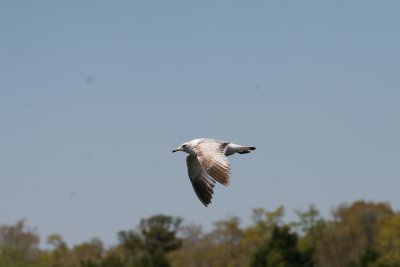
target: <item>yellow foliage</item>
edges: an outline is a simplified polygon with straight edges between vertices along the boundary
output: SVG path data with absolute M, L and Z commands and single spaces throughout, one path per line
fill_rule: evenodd
M 388 265 L 394 265 L 400 263 L 400 214 L 396 214 L 386 218 L 381 221 L 379 230 L 377 236 L 377 248 L 380 254 L 380 263 Z

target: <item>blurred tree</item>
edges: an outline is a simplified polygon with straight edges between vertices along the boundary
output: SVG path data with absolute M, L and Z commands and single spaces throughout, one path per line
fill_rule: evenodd
M 276 226 L 282 224 L 282 221 L 284 214 L 285 211 L 283 206 L 279 206 L 276 210 L 272 211 L 267 211 L 263 208 L 259 208 L 253 209 L 252 218 L 252 219 L 256 226 L 260 228 L 260 229 L 264 229 L 266 233 L 267 232 L 272 233 L 272 231 L 275 227 Z
M 298 248 L 300 252 L 304 258 L 308 259 L 308 262 L 304 262 L 304 266 L 314 266 L 313 256 L 319 239 L 325 228 L 326 224 L 322 217 L 320 216 L 319 211 L 312 204 L 306 212 L 296 211 L 298 217 L 298 221 L 291 223 L 294 227 L 299 235 Z
M 74 247 L 71 252 L 71 258 L 73 258 L 74 262 L 74 266 L 80 266 L 84 263 L 96 264 L 100 263 L 103 258 L 104 252 L 104 247 L 102 241 L 96 238 L 95 238 L 91 240 L 92 241 L 82 243 L 75 246 Z
M 240 221 L 237 217 L 233 217 L 228 219 L 215 222 L 213 231 L 205 236 L 206 240 L 213 244 L 212 249 L 208 254 L 212 260 L 214 266 L 238 266 L 239 262 L 241 262 L 241 257 L 243 254 L 240 250 L 240 243 L 242 240 L 243 234 L 243 230 L 239 227 Z
M 184 235 L 184 240 L 182 248 L 169 255 L 174 266 L 198 267 L 207 266 L 239 266 L 240 259 L 243 255 L 240 250 L 240 246 L 239 245 L 242 239 L 242 230 L 239 226 L 240 223 L 238 218 L 234 217 L 226 220 L 222 220 L 214 223 L 214 228 L 210 233 L 202 234 L 201 228 L 197 226 L 192 226 L 188 227 L 183 231 Z
M 170 253 L 169 258 L 172 266 L 178 267 L 182 266 L 189 267 L 193 267 L 210 266 L 204 264 L 206 261 L 207 250 L 212 249 L 213 244 L 205 242 L 204 235 L 201 226 L 197 225 L 188 225 L 181 228 L 182 246 L 177 250 Z
M 305 266 L 304 264 L 310 260 L 304 259 L 297 247 L 297 234 L 290 232 L 290 226 L 276 226 L 273 230 L 271 238 L 266 243 L 257 250 L 252 259 L 250 266 L 255 267 L 298 267 Z
M 122 259 L 120 257 L 112 256 L 108 255 L 110 256 L 106 256 L 101 263 L 101 264 L 97 265 L 100 267 L 124 267 L 127 265 L 124 265 Z
M 140 250 L 144 250 L 145 248 L 144 242 L 140 234 L 132 230 L 128 230 L 130 231 L 120 231 L 118 234 L 118 238 L 120 243 L 124 248 L 127 252 L 135 252 Z
M 372 257 L 371 253 L 375 253 L 374 249 L 375 245 L 375 239 L 378 229 L 379 221 L 393 214 L 393 212 L 388 204 L 384 203 L 371 203 L 363 201 L 358 201 L 349 206 L 342 205 L 333 212 L 334 218 L 332 222 L 327 222 L 326 226 L 320 236 L 315 251 L 314 258 L 316 266 L 333 267 L 342 267 L 356 264 L 361 258 L 364 262 L 367 259 L 373 260 L 377 257 Z M 361 257 L 364 252 L 365 256 Z
M 293 225 L 296 229 L 299 234 L 303 235 L 307 234 L 314 229 L 319 225 L 324 222 L 323 218 L 320 216 L 319 212 L 315 207 L 314 205 L 311 205 L 308 210 L 304 212 L 297 210 L 296 212 L 298 219 L 298 221 L 294 222 Z
M 167 252 L 174 250 L 180 247 L 181 241 L 176 235 L 182 222 L 181 218 L 162 215 L 157 215 L 151 217 L 147 219 L 142 219 L 140 225 L 141 232 L 144 237 L 144 240 L 146 248 L 151 254 L 158 252 L 158 251 Z
M 68 248 L 66 244 L 61 235 L 57 234 L 52 234 L 47 237 L 47 243 L 53 247 L 53 249 L 58 250 L 68 250 Z
M 265 243 L 267 239 L 271 236 L 274 226 L 275 225 L 282 222 L 282 218 L 284 211 L 283 207 L 279 207 L 274 211 L 267 211 L 261 208 L 253 210 L 253 219 L 254 225 L 244 228 L 240 227 L 240 221 L 236 216 L 228 219 L 215 222 L 213 230 L 207 233 L 203 233 L 200 226 L 191 226 L 183 230 L 183 246 L 178 250 L 172 253 L 170 257 L 173 266 L 178 267 L 202 267 L 225 266 L 249 266 L 252 257 L 258 247 Z
M 38 247 L 39 241 L 39 237 L 36 232 L 35 229 L 31 229 L 26 226 L 26 220 L 22 219 L 13 225 L 6 225 L 0 226 L 0 266 L 8 266 L 11 262 L 11 266 L 24 265 L 32 262 L 40 256 L 40 251 Z
M 373 267 L 373 266 L 377 267 L 375 263 L 379 257 L 379 254 L 370 246 L 368 246 L 359 254 L 355 258 L 350 260 L 349 264 L 347 264 L 347 267 Z
M 139 226 L 140 230 L 140 234 L 134 231 L 123 231 L 119 232 L 119 239 L 121 244 L 124 249 L 126 256 L 124 260 L 124 263 L 136 266 L 166 267 L 170 266 L 165 253 L 178 249 L 183 242 L 176 236 L 183 219 L 175 217 L 162 215 L 156 215 L 146 219 L 142 219 Z
M 199 225 L 181 226 L 182 219 L 170 216 L 157 215 L 141 220 L 136 230 L 118 232 L 119 244 L 106 249 L 100 240 L 94 239 L 69 248 L 61 236 L 57 234 L 50 235 L 47 239 L 50 249 L 40 249 L 38 236 L 35 230 L 26 226 L 25 220 L 21 220 L 13 225 L 0 225 L 0 267 L 170 267 L 236 267 L 243 266 L 312 267 L 400 267 L 400 213 L 394 213 L 388 204 L 358 201 L 348 205 L 341 205 L 333 211 L 333 218 L 325 221 L 314 206 L 303 212 L 297 211 L 298 219 L 292 223 L 286 225 L 283 221 L 284 208 L 280 207 L 273 211 L 267 211 L 261 208 L 252 211 L 253 224 L 241 228 L 239 219 L 235 217 L 215 222 L 212 230 L 204 233 Z
M 377 266 L 386 266 L 395 267 L 400 266 L 400 212 L 393 215 L 382 220 L 380 224 L 379 230 L 377 234 L 376 240 L 377 246 L 377 251 L 381 254 Z
M 58 267 L 68 266 L 72 266 L 73 264 L 73 259 L 71 258 L 69 249 L 67 245 L 60 234 L 52 234 L 47 237 L 47 243 L 53 247 L 53 249 L 51 253 L 50 254 L 50 258 L 51 266 Z

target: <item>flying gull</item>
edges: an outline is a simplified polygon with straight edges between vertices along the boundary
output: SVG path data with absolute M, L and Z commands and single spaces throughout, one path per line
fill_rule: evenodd
M 216 181 L 226 186 L 230 184 L 230 164 L 226 157 L 236 153 L 245 154 L 257 148 L 239 145 L 233 143 L 205 138 L 198 138 L 184 143 L 171 152 L 183 151 L 189 154 L 186 159 L 189 177 L 195 192 L 200 201 L 206 206 L 211 203 L 213 191 Z

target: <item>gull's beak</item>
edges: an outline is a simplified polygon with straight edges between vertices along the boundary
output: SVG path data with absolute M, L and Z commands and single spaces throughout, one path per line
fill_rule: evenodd
M 182 148 L 178 147 L 180 148 L 177 148 L 173 150 L 172 149 L 172 153 L 179 151 L 182 151 Z

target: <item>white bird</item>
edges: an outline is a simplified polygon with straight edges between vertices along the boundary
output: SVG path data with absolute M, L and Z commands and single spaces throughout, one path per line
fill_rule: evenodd
M 184 143 L 171 152 L 183 151 L 189 154 L 186 159 L 189 177 L 195 192 L 200 201 L 206 206 L 211 203 L 213 191 L 216 181 L 226 186 L 230 183 L 230 164 L 226 157 L 235 153 L 244 154 L 256 149 L 255 147 L 244 146 L 222 141 L 205 138 L 198 138 Z

